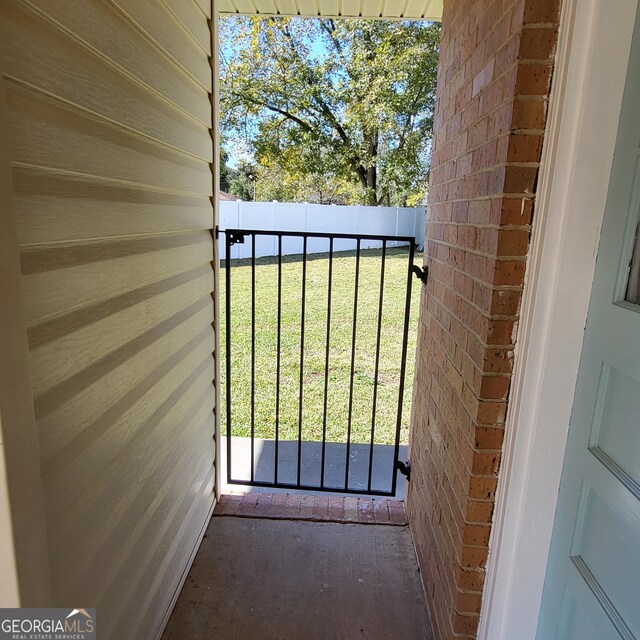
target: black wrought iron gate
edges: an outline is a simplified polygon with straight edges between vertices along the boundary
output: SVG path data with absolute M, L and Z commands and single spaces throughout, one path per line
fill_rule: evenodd
M 422 270 L 414 265 L 415 239 L 411 237 L 275 231 L 248 229 L 225 229 L 224 234 L 223 274 L 224 288 L 225 334 L 224 401 L 226 413 L 226 472 L 228 484 L 376 495 L 396 495 L 397 469 L 408 476 L 409 466 L 399 460 L 413 273 L 423 280 Z M 355 362 L 365 340 L 371 357 L 368 377 L 364 374 L 368 406 L 354 403 L 354 382 L 361 373 Z M 381 343 L 392 343 L 396 339 L 399 353 L 382 355 L 388 368 L 391 356 L 398 367 L 387 380 L 380 380 Z M 385 292 L 388 298 L 391 285 L 395 304 L 395 327 L 386 327 Z M 342 383 L 334 373 L 332 349 L 342 350 Z M 385 280 L 388 260 L 393 259 L 396 282 Z M 386 401 L 384 416 L 380 417 L 379 394 L 383 384 Z M 266 363 L 273 368 L 259 386 L 256 381 Z M 237 284 L 233 281 L 237 266 L 244 268 L 244 281 Z M 267 399 L 274 413 L 257 412 L 257 403 L 263 405 Z M 305 359 L 313 349 L 315 371 L 310 372 Z M 363 263 L 367 267 L 370 288 L 363 288 Z M 237 335 L 239 325 L 244 324 L 248 334 L 242 342 Z M 310 277 L 310 261 L 323 260 L 321 279 L 315 261 Z M 309 436 L 305 422 L 314 421 L 317 430 Z M 395 394 L 395 416 L 389 409 L 390 392 Z M 344 310 L 347 297 L 350 311 L 348 328 Z M 376 430 L 383 418 L 387 427 L 386 434 Z M 315 344 L 309 348 L 305 340 L 310 330 Z M 300 277 L 293 284 L 290 270 L 295 268 Z M 296 328 L 292 328 L 291 311 L 294 306 Z M 344 425 L 338 437 L 334 422 Z M 313 394 L 315 400 L 310 404 L 304 393 Z M 255 358 L 260 342 L 261 364 Z M 297 380 L 291 378 L 292 365 L 296 368 Z M 234 258 L 241 248 L 245 258 Z M 375 282 L 370 281 L 375 260 Z M 324 307 L 320 321 L 317 315 L 320 306 Z M 342 317 L 337 318 L 336 305 L 341 309 Z M 313 389 L 305 376 L 313 378 Z M 362 427 L 366 415 L 366 437 Z M 292 289 L 297 304 L 291 303 Z M 270 313 L 260 307 L 270 306 Z

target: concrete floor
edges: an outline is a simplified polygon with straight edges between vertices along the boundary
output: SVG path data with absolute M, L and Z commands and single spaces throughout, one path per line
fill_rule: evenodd
M 392 486 L 394 446 L 375 444 L 374 449 L 372 471 L 372 490 L 391 491 Z M 327 442 L 326 446 L 325 473 L 326 487 L 344 488 L 346 456 L 346 443 Z M 320 487 L 321 454 L 322 448 L 321 442 L 303 440 L 301 450 L 301 484 L 311 487 Z M 356 491 L 367 490 L 370 446 L 354 442 L 350 450 L 349 490 Z M 274 482 L 275 450 L 275 441 L 255 437 L 254 444 L 254 471 L 256 481 Z M 251 439 L 233 436 L 232 440 L 231 453 L 232 478 L 239 480 L 248 480 L 251 475 Z M 279 441 L 278 479 L 284 483 L 296 483 L 298 447 L 297 441 Z M 222 468 L 222 493 L 240 490 L 273 492 L 273 488 L 262 488 L 246 485 L 230 484 L 226 483 L 227 439 L 223 436 L 220 441 Z M 403 499 L 405 488 L 405 477 L 397 471 L 396 499 Z M 408 450 L 407 445 L 399 445 L 399 461 L 407 460 Z M 307 488 L 302 490 L 286 489 L 290 493 L 307 494 L 311 491 Z
M 408 526 L 346 524 L 222 517 L 213 517 L 162 639 L 165 640 L 326 640 L 430 640 L 423 593 Z

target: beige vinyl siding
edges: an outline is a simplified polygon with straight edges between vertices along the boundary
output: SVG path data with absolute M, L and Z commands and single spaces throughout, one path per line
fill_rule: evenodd
M 0 50 L 10 138 L 15 209 L 46 514 L 53 605 L 98 607 L 98 637 L 111 640 L 155 638 L 214 503 L 214 288 L 212 227 L 211 46 L 207 3 L 196 0 L 3 0 L 0 6 Z

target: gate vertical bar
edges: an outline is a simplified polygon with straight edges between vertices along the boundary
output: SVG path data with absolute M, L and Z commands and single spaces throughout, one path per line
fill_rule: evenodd
M 250 472 L 251 482 L 255 481 L 255 365 L 256 357 L 255 348 L 256 344 L 255 335 L 256 331 L 255 314 L 256 301 L 255 296 L 256 283 L 255 281 L 256 235 L 252 233 L 251 273 L 251 363 L 251 440 L 250 444 L 251 450 L 251 468 Z
M 298 433 L 297 482 L 299 486 L 301 483 L 302 425 L 303 413 L 303 395 L 304 373 L 304 354 L 306 291 L 307 252 L 307 236 L 303 236 L 303 254 L 302 279 L 301 329 L 300 350 L 300 366 L 299 389 Z
M 227 230 L 225 233 L 225 307 L 226 343 L 225 347 L 226 353 L 226 411 L 227 433 L 227 450 L 226 454 L 227 462 L 227 482 L 230 483 L 232 478 L 231 467 L 231 360 L 231 249 L 230 234 Z
M 347 491 L 348 486 L 350 459 L 352 418 L 354 377 L 356 348 L 357 328 L 358 295 L 359 289 L 359 279 L 360 257 L 361 240 L 359 237 L 356 242 L 355 284 L 354 299 L 354 306 L 352 332 L 352 342 L 350 372 L 350 386 L 348 408 L 346 457 L 345 474 L 345 483 L 344 487 Z
M 382 320 L 383 310 L 384 288 L 386 256 L 386 240 L 383 240 L 381 259 L 380 284 L 377 329 L 374 372 L 374 384 L 372 404 L 371 440 L 370 442 L 369 461 L 367 491 L 371 491 L 373 468 L 373 461 L 375 438 L 376 412 L 377 402 L 378 382 L 380 351 Z
M 274 473 L 274 484 L 278 483 L 279 440 L 280 399 L 281 351 L 282 291 L 282 236 L 278 234 L 278 282 L 277 305 L 277 342 L 276 365 L 276 383 L 275 416 Z
M 332 295 L 333 248 L 333 238 L 329 238 L 329 247 L 328 286 L 326 340 L 325 365 L 324 394 L 323 411 L 322 443 L 321 456 L 321 474 L 320 487 L 324 489 L 325 468 L 327 419 L 328 397 L 329 364 L 330 344 L 331 311 Z
M 406 358 L 409 326 L 412 284 L 413 268 L 415 246 L 412 241 L 409 246 L 409 257 L 408 261 L 405 310 L 405 315 L 403 329 L 403 335 L 400 372 L 398 403 L 395 440 L 392 482 L 392 495 L 395 495 L 397 486 L 397 464 L 399 456 L 399 447 L 403 408 L 405 376 L 406 370 Z

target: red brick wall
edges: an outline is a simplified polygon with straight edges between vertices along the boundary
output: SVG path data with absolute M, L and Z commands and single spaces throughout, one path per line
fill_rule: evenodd
M 407 499 L 408 513 L 419 557 L 436 640 L 476 636 L 513 359 L 513 352 L 524 278 L 556 40 L 560 0 L 445 0 L 430 195 L 430 220 L 427 231 L 429 282 L 422 292 L 411 437 L 412 476 Z

